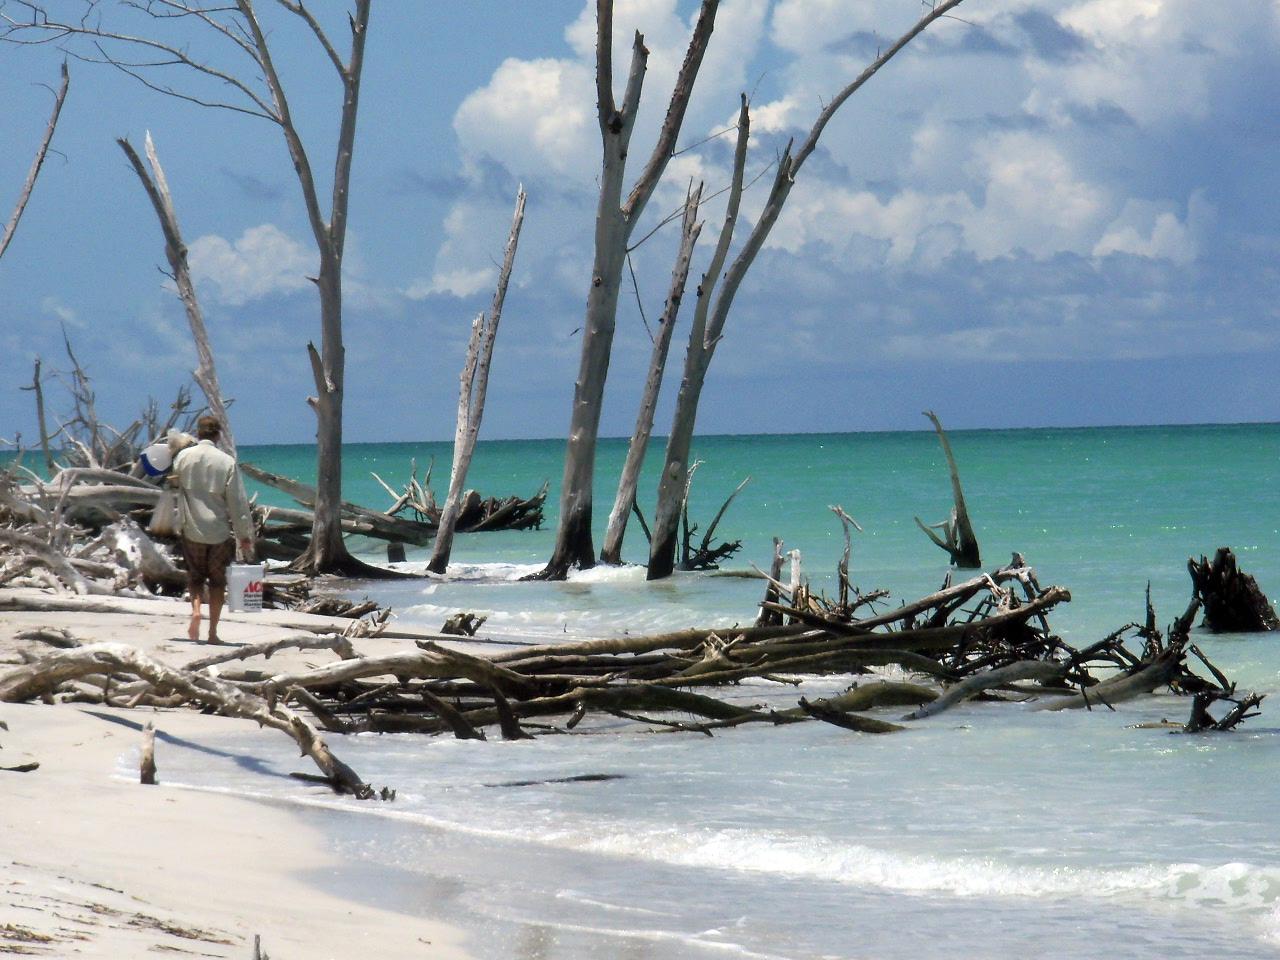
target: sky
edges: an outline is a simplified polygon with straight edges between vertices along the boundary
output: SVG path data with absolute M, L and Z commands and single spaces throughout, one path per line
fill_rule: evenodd
M 1274 421 L 1280 404 L 1280 122 L 1280 1 L 1260 0 L 967 0 L 880 72 L 839 111 L 798 179 L 785 211 L 737 297 L 703 397 L 698 429 L 705 433 L 928 429 L 921 410 L 935 409 L 949 428 Z M 488 307 L 519 184 L 529 192 L 524 229 L 497 342 L 482 438 L 561 437 L 567 429 L 589 278 L 600 150 L 594 95 L 594 3 L 565 0 L 376 0 L 372 12 L 354 164 L 345 274 L 346 440 L 441 440 L 453 436 L 459 370 L 472 317 Z M 152 396 L 166 404 L 196 365 L 184 312 L 166 276 L 160 227 L 114 139 L 153 137 L 170 183 L 239 443 L 312 441 L 307 341 L 320 338 L 314 246 L 284 143 L 273 123 L 160 95 L 110 67 L 72 60 L 72 86 L 50 156 L 12 246 L 0 262 L 0 438 L 36 438 L 30 383 L 34 358 L 64 372 L 63 330 L 92 378 L 103 418 L 126 425 Z M 802 139 L 827 100 L 921 14 L 910 0 L 724 0 L 678 149 L 636 235 L 642 237 L 679 206 L 691 181 L 718 195 L 727 183 L 739 93 L 752 100 L 751 156 L 739 238 L 756 216 L 770 180 L 767 169 L 789 138 Z M 649 355 L 648 325 L 661 313 L 677 241 L 674 223 L 636 247 L 620 310 L 601 433 L 629 435 Z M 0 47 L 0 216 L 7 218 L 47 121 L 62 55 L 57 47 Z M 636 29 L 652 53 L 628 171 L 633 178 L 651 149 L 698 5 L 690 0 L 618 0 L 615 63 L 620 91 Z M 334 70 L 298 22 L 259 0 L 304 139 L 327 192 L 340 94 Z M 666 433 L 693 296 L 681 314 L 655 432 Z M 721 195 L 706 202 L 691 289 L 712 251 L 723 211 Z M 200 31 L 181 23 L 181 44 L 232 70 L 244 66 Z M 345 50 L 345 3 L 312 3 Z M 54 379 L 45 387 L 51 412 L 66 411 L 65 392 Z M 77 11 L 79 0 L 53 0 L 52 11 Z

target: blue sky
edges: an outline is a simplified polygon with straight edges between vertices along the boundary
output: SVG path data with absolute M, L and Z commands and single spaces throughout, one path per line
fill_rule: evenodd
M 849 101 L 803 172 L 772 238 L 740 293 L 702 403 L 702 432 L 927 428 L 919 411 L 934 408 L 952 428 L 1278 419 L 1280 192 L 1277 188 L 1280 4 L 1258 0 L 969 0 Z M 347 264 L 348 440 L 444 439 L 452 435 L 459 364 L 471 317 L 487 307 L 518 183 L 529 191 L 524 234 L 496 351 L 484 437 L 562 436 L 567 424 L 588 278 L 599 148 L 594 116 L 592 3 L 515 0 L 454 4 L 398 1 L 374 4 L 356 155 Z M 124 424 L 151 395 L 167 401 L 195 363 L 181 306 L 156 269 L 164 261 L 158 225 L 114 140 L 152 133 L 169 176 L 240 442 L 307 442 L 314 434 L 305 341 L 319 336 L 318 303 L 307 277 L 316 259 L 280 133 L 266 122 L 172 101 L 107 68 L 72 62 L 72 90 L 49 161 L 15 241 L 0 264 L 0 437 L 35 433 L 28 383 L 35 355 L 61 368 L 61 322 L 94 379 L 104 415 Z M 676 208 L 691 177 L 717 192 L 727 182 L 730 141 L 709 137 L 732 122 L 740 90 L 754 101 L 750 176 L 767 165 L 790 136 L 803 136 L 823 102 L 919 14 L 908 0 L 725 0 L 678 154 L 649 210 L 651 221 Z M 0 47 L 0 204 L 6 217 L 46 121 L 59 60 L 57 49 Z M 619 0 L 617 71 L 624 73 L 632 28 L 641 29 L 652 52 L 632 168 L 646 157 L 697 5 L 687 0 Z M 278 55 L 317 168 L 328 170 L 338 90 L 331 70 L 289 21 L 277 21 Z M 649 342 L 633 294 L 621 308 L 602 432 L 629 433 Z M 660 313 L 676 238 L 668 227 L 634 252 L 641 301 L 650 323 Z M 694 276 L 712 248 L 720 210 L 710 202 Z M 754 218 L 767 178 L 743 200 L 746 219 Z M 682 333 L 677 331 L 668 394 L 674 394 Z

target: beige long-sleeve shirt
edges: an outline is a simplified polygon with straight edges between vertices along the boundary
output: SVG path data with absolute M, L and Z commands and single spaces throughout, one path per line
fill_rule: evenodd
M 172 466 L 178 481 L 183 536 L 192 541 L 208 544 L 221 543 L 234 535 L 237 540 L 253 539 L 253 532 L 247 499 L 235 460 L 219 449 L 209 440 L 201 440 L 198 444 L 179 453 Z

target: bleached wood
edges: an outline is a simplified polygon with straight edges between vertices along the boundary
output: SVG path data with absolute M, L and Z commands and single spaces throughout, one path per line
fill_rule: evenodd
M 703 226 L 697 219 L 703 187 L 701 183 L 687 194 L 682 223 L 681 240 L 672 274 L 664 311 L 658 322 L 658 331 L 653 343 L 648 372 L 625 462 L 620 475 L 618 488 L 609 518 L 600 558 L 603 563 L 620 564 L 627 523 L 635 505 L 640 473 L 644 462 L 670 346 L 686 286 L 694 248 Z
M 236 686 L 206 675 L 174 669 L 125 644 L 97 643 L 59 652 L 37 661 L 0 672 L 0 702 L 24 702 L 52 691 L 63 683 L 80 677 L 121 672 L 133 674 L 149 682 L 158 690 L 171 690 L 191 700 L 214 707 L 229 715 L 245 718 L 288 734 L 332 783 L 362 798 L 372 796 L 372 789 L 349 767 L 333 755 L 319 733 L 301 716 L 277 702 L 271 702 Z
M 715 22 L 718 0 L 703 0 L 656 144 L 632 191 L 623 203 L 622 192 L 630 140 L 639 106 L 648 54 L 640 34 L 636 33 L 624 103 L 616 109 L 612 89 L 613 1 L 597 0 L 597 63 L 598 115 L 603 151 L 594 241 L 594 257 L 567 443 L 556 539 L 551 558 L 539 577 L 563 580 L 570 567 L 590 568 L 596 562 L 591 529 L 594 468 L 600 418 L 615 328 L 618 299 L 628 241 L 672 155 Z
M 466 358 L 461 375 L 453 460 L 448 494 L 443 508 L 428 571 L 442 575 L 447 569 L 465 487 L 466 478 L 474 453 L 483 416 L 492 356 L 523 221 L 526 198 L 524 188 L 519 187 L 510 231 L 488 318 L 483 313 L 474 321 Z
M 144 148 L 150 168 L 150 175 L 127 138 L 117 140 L 143 186 L 159 220 L 165 243 L 165 252 L 179 296 L 182 301 L 197 352 L 198 364 L 193 376 L 204 394 L 211 413 L 218 418 L 222 426 L 219 445 L 234 458 L 236 451 L 233 429 L 223 397 L 202 311 L 189 267 L 187 255 L 171 193 L 149 130 L 145 135 Z
M 69 88 L 69 72 L 65 60 L 61 67 L 61 83 L 55 95 L 55 102 L 50 119 L 13 211 L 0 238 L 0 257 L 2 257 L 10 244 L 29 201 L 53 137 Z M 38 361 L 37 363 L 37 382 L 38 380 Z
M 1006 666 L 970 676 L 946 689 L 938 698 L 905 716 L 903 720 L 917 720 L 936 715 L 989 689 L 1024 680 L 1043 682 L 1061 680 L 1067 673 L 1067 665 L 1040 661 L 1020 661 Z
M 742 282 L 781 213 L 800 169 L 817 145 L 821 135 L 839 107 L 924 29 L 960 4 L 961 0 L 945 0 L 933 6 L 901 37 L 876 57 L 853 81 L 840 90 L 822 110 L 805 140 L 794 154 L 789 143 L 778 162 L 769 196 L 742 248 L 721 277 L 719 272 L 722 259 L 703 277 L 703 291 L 690 344 L 659 489 L 659 501 L 654 520 L 648 574 L 649 580 L 669 576 L 674 569 L 679 508 L 679 485 L 686 473 L 696 416 L 708 366 L 723 333 L 730 309 Z M 726 253 L 733 234 L 734 220 L 727 216 L 717 250 L 723 247 Z M 740 177 L 735 156 L 735 178 Z M 743 124 L 739 123 L 740 143 Z

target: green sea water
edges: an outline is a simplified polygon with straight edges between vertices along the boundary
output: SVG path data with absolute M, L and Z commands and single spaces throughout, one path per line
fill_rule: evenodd
M 1190 595 L 1185 560 L 1228 544 L 1264 587 L 1280 595 L 1280 424 L 960 431 L 950 434 L 986 567 L 1003 565 L 1016 550 L 1036 567 L 1042 582 L 1067 586 L 1075 598 L 1055 619 L 1057 627 L 1080 641 L 1141 617 L 1147 581 L 1163 622 L 1180 613 Z M 906 599 L 936 588 L 947 570 L 946 555 L 927 540 L 912 518 L 940 522 L 952 506 L 946 468 L 935 434 L 922 432 L 699 437 L 691 516 L 704 526 L 739 480 L 751 479 L 721 522 L 717 537 L 743 541 L 742 551 L 725 565 L 733 569 L 768 568 L 774 536 L 802 552 L 804 570 L 817 586 L 830 585 L 843 545 L 841 527 L 828 506 L 841 504 L 864 528 L 853 539 L 852 579 L 864 589 L 885 588 Z M 532 495 L 545 479 L 552 483 L 542 530 L 463 536 L 455 542 L 453 582 L 389 591 L 410 616 L 419 596 L 431 598 L 419 615 L 429 620 L 454 608 L 474 607 L 514 619 L 542 609 L 548 615 L 543 627 L 578 633 L 635 628 L 750 617 L 759 592 L 755 583 L 690 574 L 660 585 L 644 584 L 637 571 L 598 572 L 557 587 L 507 583 L 513 570 L 532 571 L 551 554 L 564 443 L 548 440 L 481 442 L 467 482 L 485 495 Z M 392 502 L 373 474 L 399 490 L 416 459 L 420 478 L 434 460 L 434 489 L 447 490 L 450 443 L 350 444 L 344 451 L 344 497 L 383 510 Z M 245 447 L 241 457 L 272 471 L 307 480 L 315 477 L 314 448 L 303 446 Z M 595 516 L 597 546 L 610 508 L 627 441 L 602 440 L 596 471 Z M 655 441 L 640 488 L 640 507 L 651 516 L 662 447 Z M 624 552 L 626 561 L 643 564 L 648 544 L 633 520 Z M 376 560 L 384 547 L 366 540 L 351 545 Z M 288 503 L 277 491 L 257 487 L 262 502 Z M 424 550 L 410 553 L 409 560 L 426 560 Z

